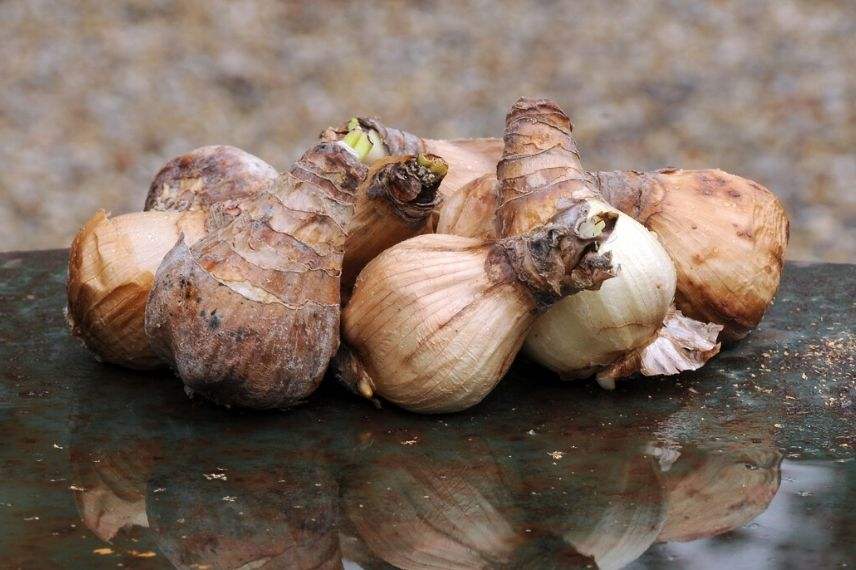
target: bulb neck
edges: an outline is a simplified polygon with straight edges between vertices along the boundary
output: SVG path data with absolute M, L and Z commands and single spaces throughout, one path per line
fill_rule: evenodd
M 526 235 L 504 238 L 494 243 L 494 255 L 500 256 L 509 268 L 514 280 L 524 287 L 533 299 L 536 311 L 541 312 L 566 296 L 585 290 L 595 290 L 600 288 L 602 282 L 616 274 L 610 253 L 599 253 L 599 247 L 608 237 L 614 226 L 616 217 L 611 213 L 607 212 L 590 217 L 582 216 L 572 225 L 552 223 L 543 226 Z
M 356 120 L 360 127 L 367 131 L 375 131 L 378 135 L 388 155 L 417 155 L 426 151 L 426 147 L 424 141 L 419 137 L 409 132 L 389 127 L 376 118 L 372 117 L 358 117 Z
M 409 225 L 421 225 L 443 198 L 438 194 L 438 188 L 448 170 L 448 164 L 439 156 L 421 153 L 416 156 L 398 156 L 380 160 L 373 165 L 368 177 L 366 191 L 369 198 L 385 200 L 398 217 Z
M 354 117 L 346 125 L 336 128 L 331 126 L 321 133 L 321 140 L 331 142 L 337 141 L 351 148 L 364 163 L 371 164 L 382 157 L 408 155 L 417 156 L 421 153 L 426 152 L 426 145 L 422 139 L 408 132 L 386 126 L 376 118 L 370 117 Z
M 497 177 L 500 183 L 500 204 L 497 215 L 503 235 L 522 235 L 545 223 L 558 211 L 566 209 L 574 203 L 600 197 L 594 189 L 591 178 L 583 169 L 577 147 L 572 134 L 573 127 L 569 118 L 552 100 L 521 98 L 513 105 L 506 118 L 503 156 L 497 166 Z

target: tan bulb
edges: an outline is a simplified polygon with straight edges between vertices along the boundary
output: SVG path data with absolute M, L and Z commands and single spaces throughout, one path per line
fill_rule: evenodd
M 434 413 L 459 411 L 477 404 L 494 388 L 513 361 L 537 313 L 566 295 L 597 286 L 613 274 L 608 256 L 597 254 L 597 244 L 611 232 L 611 218 L 601 235 L 582 239 L 572 227 L 550 225 L 525 235 L 492 242 L 439 234 L 421 235 L 391 247 L 369 264 L 359 276 L 350 301 L 343 312 L 343 338 L 349 347 L 339 355 L 339 372 L 345 382 L 369 399 L 377 395 L 411 411 Z
M 153 368 L 162 362 L 151 350 L 143 326 L 145 304 L 158 266 L 165 255 L 182 238 L 192 244 L 205 234 L 206 213 L 202 212 L 146 212 L 127 214 L 111 218 L 101 209 L 88 221 L 73 240 L 69 255 L 68 303 L 67 318 L 73 334 L 103 361 L 132 368 Z

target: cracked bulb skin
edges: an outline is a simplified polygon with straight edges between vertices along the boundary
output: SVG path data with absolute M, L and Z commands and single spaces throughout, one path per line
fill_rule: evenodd
M 88 221 L 74 239 L 69 252 L 67 295 L 67 319 L 73 335 L 80 339 L 100 360 L 134 369 L 151 369 L 163 364 L 151 349 L 144 328 L 145 305 L 158 265 L 169 250 L 181 239 L 188 243 L 194 243 L 206 233 L 206 215 L 202 212 L 145 212 L 126 214 L 110 218 L 102 209 Z
M 616 379 L 641 371 L 645 376 L 664 372 L 676 373 L 704 362 L 718 352 L 717 334 L 720 326 L 689 319 L 670 305 L 668 291 L 675 292 L 673 271 L 668 270 L 670 260 L 654 235 L 625 215 L 619 215 L 616 232 L 602 248 L 617 255 L 618 275 L 598 291 L 586 292 L 563 301 L 549 310 L 559 317 L 538 319 L 523 349 L 538 360 L 568 379 L 597 373 L 599 382 L 605 387 L 612 387 Z M 470 183 L 444 202 L 438 221 L 438 232 L 495 240 L 499 232 L 493 214 L 500 199 L 500 187 L 494 176 L 487 175 Z M 645 268 L 650 265 L 665 267 L 664 273 L 655 275 L 660 283 L 672 283 L 671 287 L 648 287 L 644 282 Z M 563 313 L 574 323 L 591 322 L 596 314 L 600 323 L 597 327 L 565 329 Z M 636 321 L 639 326 L 626 326 L 629 314 L 642 315 Z M 616 330 L 614 337 L 598 333 Z M 648 258 L 648 263 L 638 263 L 638 258 Z M 661 323 L 654 318 L 665 313 Z M 616 311 L 616 307 L 625 307 L 623 313 Z M 691 350 L 686 350 L 687 339 Z
M 156 175 L 151 185 L 144 212 L 127 214 L 111 218 L 101 211 L 88 221 L 72 243 L 69 260 L 68 319 L 73 333 L 99 358 L 107 362 L 137 369 L 154 368 L 164 363 L 150 348 L 144 329 L 144 316 L 146 301 L 154 280 L 155 271 L 166 254 L 182 238 L 190 246 L 206 233 L 226 224 L 240 212 L 239 204 L 272 185 L 277 175 L 275 169 L 260 159 L 235 147 L 219 145 L 202 147 L 170 160 Z
M 433 228 L 433 215 L 442 200 L 439 189 L 448 173 L 448 164 L 442 157 L 424 151 L 425 144 L 412 134 L 385 126 L 376 119 L 359 119 L 354 117 L 342 129 L 330 127 L 320 134 L 321 140 L 344 145 L 355 153 L 361 162 L 369 167 L 368 173 L 357 191 L 354 214 L 346 240 L 341 279 L 343 299 L 347 300 L 357 275 L 366 264 L 388 247 L 414 236 L 431 232 Z
M 529 234 L 492 242 L 439 234 L 417 236 L 388 249 L 369 264 L 358 277 L 353 294 L 343 314 L 343 338 L 348 348 L 339 356 L 338 369 L 342 381 L 367 398 L 378 396 L 408 410 L 424 413 L 445 413 L 464 410 L 480 402 L 496 385 L 512 363 L 537 313 L 560 298 L 583 289 L 596 288 L 613 274 L 609 257 L 598 254 L 597 245 L 612 230 L 609 223 L 601 236 L 581 237 L 567 227 L 547 226 Z
M 721 339 L 733 342 L 745 337 L 759 323 L 778 290 L 789 233 L 789 219 L 781 203 L 771 191 L 754 181 L 716 169 L 694 170 L 665 169 L 651 172 L 623 171 L 588 172 L 587 175 L 604 200 L 654 232 L 676 266 L 677 280 L 675 304 L 688 318 L 722 325 Z M 492 215 L 500 201 L 498 182 L 491 172 L 463 186 L 446 197 L 438 213 L 437 231 L 457 235 L 488 238 L 500 235 Z M 493 146 L 491 151 L 498 160 L 501 155 Z
M 202 210 L 209 211 L 216 205 L 225 212 L 234 215 L 240 210 L 241 203 L 250 200 L 259 193 L 271 189 L 278 176 L 277 170 L 261 159 L 241 149 L 226 145 L 212 145 L 198 148 L 168 161 L 156 175 L 151 184 L 145 203 L 144 210 L 173 211 Z M 230 220 L 227 215 L 225 224 Z
M 166 257 L 160 267 L 146 307 L 145 328 L 153 350 L 174 368 L 189 390 L 222 405 L 262 409 L 292 407 L 315 391 L 339 342 L 340 280 L 344 245 L 353 212 L 355 191 L 367 172 L 351 150 L 336 143 L 320 143 L 305 153 L 269 192 L 261 192 L 234 221 L 190 247 L 180 243 Z

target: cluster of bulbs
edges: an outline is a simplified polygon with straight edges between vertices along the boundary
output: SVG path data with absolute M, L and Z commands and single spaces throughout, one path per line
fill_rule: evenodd
M 99 211 L 74 238 L 69 261 L 68 318 L 72 331 L 102 360 L 136 369 L 171 365 L 188 390 L 221 404 L 255 408 L 286 408 L 303 400 L 317 388 L 329 367 L 354 392 L 422 413 L 454 412 L 476 405 L 496 386 L 521 350 L 565 379 L 593 377 L 605 388 L 630 375 L 668 375 L 700 367 L 720 350 L 721 343 L 739 340 L 758 324 L 778 288 L 789 220 L 775 196 L 757 183 L 717 170 L 636 172 L 587 172 L 582 166 L 568 116 L 551 100 L 521 98 L 509 110 L 503 139 L 430 140 L 385 126 L 375 119 L 352 119 L 344 129 L 331 129 L 286 172 L 280 174 L 261 159 L 229 146 L 204 147 L 170 161 L 154 178 L 143 212 L 113 217 Z

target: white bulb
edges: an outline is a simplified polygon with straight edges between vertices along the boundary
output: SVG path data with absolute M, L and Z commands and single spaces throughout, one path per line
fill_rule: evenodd
M 617 275 L 605 281 L 598 291 L 584 291 L 561 300 L 537 319 L 525 343 L 525 351 L 539 362 L 566 378 L 573 378 L 589 376 L 631 351 L 646 345 L 656 336 L 673 300 L 676 286 L 676 275 L 673 263 L 655 235 L 630 217 L 605 204 L 595 203 L 600 211 L 618 212 L 618 219 L 610 237 L 601 247 L 600 252 L 611 252 L 614 264 L 618 269 Z

